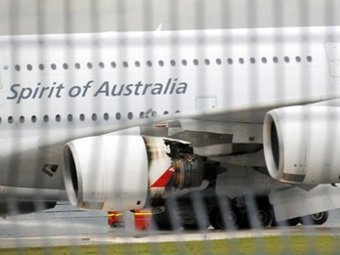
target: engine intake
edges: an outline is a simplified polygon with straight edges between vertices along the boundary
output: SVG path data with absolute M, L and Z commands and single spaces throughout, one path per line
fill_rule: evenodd
M 278 181 L 297 184 L 307 184 L 336 183 L 340 182 L 340 158 L 337 154 L 340 150 L 340 111 L 337 107 L 317 106 L 295 106 L 282 108 L 270 111 L 266 114 L 264 122 L 263 141 L 265 158 L 268 170 L 271 176 Z
M 64 151 L 64 180 L 67 193 L 70 201 L 74 206 L 91 209 L 112 210 L 126 210 L 142 208 L 145 204 L 147 198 L 148 188 L 148 161 L 147 154 L 143 138 L 140 136 L 99 136 L 80 139 L 71 142 L 66 145 Z
M 160 137 L 125 135 L 109 135 L 105 136 L 91 137 L 71 141 L 64 147 L 64 183 L 71 204 L 80 208 L 118 211 L 144 208 L 147 199 L 151 202 L 160 201 L 166 197 L 167 193 L 173 191 L 172 187 L 179 190 L 200 186 L 203 180 L 204 172 L 204 164 L 202 158 L 193 154 L 191 146 L 183 141 L 171 140 Z

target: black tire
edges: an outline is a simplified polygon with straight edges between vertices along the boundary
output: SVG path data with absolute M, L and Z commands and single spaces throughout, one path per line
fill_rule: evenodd
M 306 216 L 304 216 L 301 220 L 302 224 L 307 225 L 320 225 L 324 224 L 327 220 L 329 215 L 327 211 L 323 211 L 325 212 L 321 212 L 313 214 Z
M 261 227 L 266 228 L 272 225 L 274 221 L 274 213 L 270 206 L 265 206 L 267 207 L 259 208 L 258 208 L 256 217 Z
M 237 224 L 239 229 L 250 229 L 251 226 L 250 225 L 249 216 L 247 211 L 245 210 L 238 210 L 238 220 Z
M 279 226 L 283 227 L 286 226 L 295 226 L 300 223 L 300 217 L 296 217 L 298 218 L 293 218 L 282 221 L 276 221 L 274 220 L 272 224 L 272 226 L 276 227 Z
M 274 212 L 272 207 L 267 196 L 258 196 L 260 197 L 256 197 L 256 214 L 255 214 L 251 216 L 256 218 L 251 222 L 257 225 L 253 227 L 257 227 L 266 228 L 272 225 L 275 219 Z
M 176 217 L 175 213 L 170 209 L 166 208 L 163 212 L 155 214 L 152 215 L 152 223 L 154 227 L 155 228 L 159 230 L 174 230 L 179 228 L 178 217 Z
M 199 224 L 197 224 L 193 223 L 189 224 L 184 223 L 182 224 L 184 229 L 187 230 L 199 230 L 200 228 Z
M 214 229 L 218 229 L 216 230 L 222 229 L 222 227 L 220 223 L 219 214 L 220 214 L 219 207 L 215 206 L 217 207 L 215 207 L 210 211 L 209 216 L 209 221 L 211 225 Z
M 217 206 L 211 210 L 211 211 L 209 215 L 210 224 L 216 229 L 234 229 L 239 227 L 238 224 L 239 219 L 240 215 L 237 208 L 231 208 L 231 210 L 227 210 L 223 211 Z
M 223 229 L 235 229 L 239 228 L 239 224 L 240 216 L 239 210 L 235 207 L 234 207 L 229 210 L 224 211 L 222 214 L 221 223 L 220 223 L 223 227 Z
M 296 217 L 298 218 L 293 218 L 288 220 L 288 226 L 295 226 L 300 223 L 301 220 L 300 217 Z

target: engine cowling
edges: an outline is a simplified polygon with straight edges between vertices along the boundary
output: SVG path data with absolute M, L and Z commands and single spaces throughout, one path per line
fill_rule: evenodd
M 190 144 L 185 142 L 172 140 L 160 137 L 125 135 L 109 135 L 105 136 L 91 137 L 71 141 L 64 147 L 64 180 L 67 193 L 71 204 L 80 208 L 106 210 L 130 210 L 143 208 L 147 200 L 160 201 L 166 197 L 166 192 L 172 189 L 182 189 L 196 187 L 202 184 L 204 167 L 202 161 L 198 156 L 191 154 Z
M 148 186 L 148 164 L 147 153 L 142 136 L 99 136 L 75 140 L 70 142 L 65 146 L 64 153 L 64 177 L 65 187 L 70 201 L 72 205 L 82 208 L 108 210 L 125 210 L 142 208 L 145 204 L 147 198 Z
M 268 170 L 271 176 L 278 181 L 297 184 L 309 184 L 336 183 L 340 182 L 340 159 L 339 155 L 340 149 L 340 111 L 337 107 L 321 106 L 292 106 L 273 110 L 268 112 L 265 117 L 264 124 L 263 138 L 265 158 Z

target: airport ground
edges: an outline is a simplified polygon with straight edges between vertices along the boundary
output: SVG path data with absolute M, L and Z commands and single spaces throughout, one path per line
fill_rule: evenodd
M 17 248 L 15 247 L 64 246 L 72 246 L 98 244 L 137 243 L 162 242 L 198 241 L 199 240 L 216 240 L 246 238 L 253 237 L 253 238 L 297 235 L 308 236 L 324 235 L 340 236 L 340 210 L 331 211 L 327 222 L 321 226 L 303 226 L 262 229 L 258 230 L 226 231 L 216 231 L 209 229 L 206 231 L 186 231 L 180 230 L 175 232 L 150 230 L 148 231 L 135 231 L 131 227 L 123 228 L 112 228 L 107 223 L 107 216 L 106 212 L 98 211 L 84 211 L 75 209 L 66 202 L 61 202 L 53 209 L 42 212 L 25 215 L 8 217 L 5 219 L 0 219 L 0 248 L 10 247 Z

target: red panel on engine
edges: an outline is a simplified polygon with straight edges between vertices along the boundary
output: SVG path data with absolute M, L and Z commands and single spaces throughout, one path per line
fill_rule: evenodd
M 167 185 L 171 178 L 174 172 L 174 170 L 172 166 L 170 166 L 159 179 L 154 182 L 150 187 L 153 188 L 158 188 L 165 187 Z

